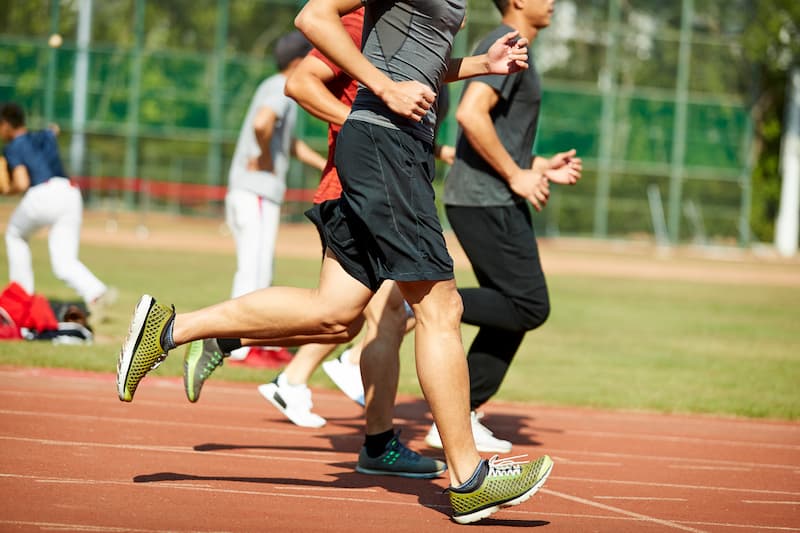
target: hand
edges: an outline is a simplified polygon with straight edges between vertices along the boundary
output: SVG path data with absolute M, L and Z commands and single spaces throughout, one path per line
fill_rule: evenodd
M 520 169 L 509 179 L 509 185 L 513 192 L 531 202 L 531 203 L 537 211 L 541 211 L 546 205 L 549 198 L 549 183 L 547 177 L 543 174 L 537 171 L 530 169 Z
M 581 178 L 582 170 L 582 159 L 575 157 L 576 153 L 576 149 L 572 149 L 566 152 L 557 153 L 547 161 L 548 168 L 543 170 L 549 181 L 555 183 L 569 185 L 574 185 Z
M 436 98 L 436 94 L 427 86 L 415 80 L 400 82 L 392 82 L 379 96 L 393 112 L 401 116 L 415 121 L 420 122 L 433 104 Z
M 264 161 L 263 154 L 262 156 L 250 158 L 247 162 L 246 169 L 250 171 L 273 172 L 273 167 L 271 159 Z
M 436 157 L 443 162 L 449 165 L 453 165 L 455 158 L 455 149 L 453 146 L 445 145 L 437 145 L 438 151 L 437 149 Z
M 524 38 L 518 38 L 519 31 L 512 31 L 502 36 L 492 44 L 487 53 L 488 65 L 490 74 L 509 74 L 523 70 L 528 68 L 528 52 L 527 48 L 528 44 L 528 39 Z

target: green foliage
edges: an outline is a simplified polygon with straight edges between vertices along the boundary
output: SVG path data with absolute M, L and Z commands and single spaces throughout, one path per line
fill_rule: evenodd
M 757 82 L 752 109 L 756 138 L 755 167 L 753 171 L 753 198 L 751 224 L 755 236 L 763 240 L 772 240 L 774 233 L 774 222 L 778 208 L 780 193 L 779 155 L 782 127 L 785 117 L 785 95 L 790 67 L 800 67 L 800 3 L 792 0 L 759 0 L 756 4 L 756 13 L 743 35 L 743 42 L 750 68 Z

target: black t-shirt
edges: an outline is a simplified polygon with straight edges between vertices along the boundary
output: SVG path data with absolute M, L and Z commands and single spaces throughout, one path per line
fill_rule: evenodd
M 530 168 L 541 101 L 541 89 L 539 77 L 531 60 L 531 55 L 529 50 L 529 68 L 507 76 L 493 75 L 474 78 L 465 83 L 464 91 L 473 83 L 485 83 L 494 89 L 500 99 L 490 113 L 498 138 L 520 168 Z M 461 130 L 459 131 L 456 147 L 456 160 L 446 179 L 443 200 L 446 205 L 471 206 L 488 206 L 511 205 L 525 200 L 512 192 L 507 183 L 471 146 Z M 486 53 L 491 45 L 501 36 L 512 30 L 509 26 L 501 25 L 488 35 L 476 48 L 475 55 Z

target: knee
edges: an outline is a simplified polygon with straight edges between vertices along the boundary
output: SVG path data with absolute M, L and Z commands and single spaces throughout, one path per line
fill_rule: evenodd
M 549 300 L 544 300 L 525 307 L 521 315 L 520 330 L 529 331 L 537 328 L 544 324 L 548 318 L 551 310 Z
M 455 289 L 438 298 L 435 305 L 424 305 L 418 306 L 415 310 L 416 318 L 418 325 L 433 324 L 441 328 L 459 329 L 463 310 L 463 303 L 461 297 Z
M 351 340 L 359 334 L 364 322 L 364 318 L 360 310 L 338 309 L 320 315 L 319 320 L 322 329 L 324 333 L 335 336 L 342 340 L 339 342 L 346 342 Z
M 59 261 L 51 261 L 51 267 L 52 271 L 56 278 L 61 281 L 65 281 L 69 276 L 72 269 L 72 263 L 61 260 Z

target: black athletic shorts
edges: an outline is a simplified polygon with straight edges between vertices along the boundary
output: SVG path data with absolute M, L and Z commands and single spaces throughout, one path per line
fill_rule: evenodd
M 435 204 L 432 184 L 435 168 L 431 146 L 407 133 L 359 120 L 347 120 L 337 138 L 335 161 L 343 189 L 342 198 L 313 206 L 306 214 L 317 226 L 325 248 L 331 250 L 348 273 L 374 292 L 384 280 L 411 281 L 453 279 L 453 262 L 447 250 Z

